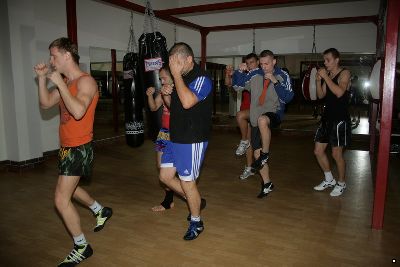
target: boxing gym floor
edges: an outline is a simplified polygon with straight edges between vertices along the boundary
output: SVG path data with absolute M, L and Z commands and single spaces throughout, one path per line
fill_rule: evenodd
M 163 199 L 163 191 L 158 182 L 153 143 L 148 139 L 140 148 L 131 148 L 124 144 L 124 138 L 118 138 L 111 142 L 96 142 L 96 157 L 93 177 L 88 185 L 82 185 L 102 204 L 113 208 L 114 214 L 102 231 L 96 233 L 92 231 L 95 221 L 89 210 L 81 206 L 77 206 L 83 230 L 94 251 L 93 255 L 79 266 L 278 266 L 392 266 L 400 261 L 400 229 L 399 154 L 391 154 L 384 226 L 383 230 L 371 230 L 374 185 L 373 172 L 373 157 L 366 150 L 350 149 L 345 153 L 347 164 L 347 189 L 341 197 L 331 198 L 328 191 L 317 192 L 312 189 L 323 177 L 314 157 L 312 136 L 305 134 L 294 134 L 289 131 L 274 131 L 272 138 L 270 168 L 275 190 L 266 198 L 261 199 L 255 198 L 260 189 L 260 178 L 257 174 L 243 181 L 238 179 L 246 160 L 233 155 L 239 138 L 237 130 L 214 127 L 213 133 L 202 169 L 198 186 L 202 196 L 207 199 L 207 205 L 202 214 L 206 229 L 197 239 L 189 242 L 182 239 L 187 227 L 186 217 L 188 212 L 185 202 L 175 196 L 175 208 L 157 214 L 149 209 Z M 20 171 L 0 171 L 0 203 L 1 207 L 0 234 L 0 266 L 54 266 L 68 254 L 72 247 L 72 242 L 54 208 L 53 199 L 57 176 L 56 157 L 51 156 L 41 164 L 33 168 Z

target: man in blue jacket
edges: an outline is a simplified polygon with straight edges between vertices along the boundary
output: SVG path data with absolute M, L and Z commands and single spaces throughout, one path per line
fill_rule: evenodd
M 272 51 L 266 49 L 260 53 L 259 60 L 261 69 L 250 70 L 246 73 L 242 69 L 234 71 L 232 84 L 235 90 L 249 90 L 251 93 L 250 122 L 252 127 L 251 132 L 251 144 L 253 148 L 255 160 L 251 167 L 256 171 L 259 171 L 263 181 L 261 191 L 258 197 L 261 198 L 266 196 L 272 191 L 274 186 L 271 181 L 269 174 L 269 166 L 266 164 L 269 158 L 269 151 L 271 139 L 271 128 L 275 128 L 279 126 L 283 118 L 284 110 L 286 103 L 290 102 L 294 95 L 291 86 L 289 74 L 276 66 L 276 59 Z

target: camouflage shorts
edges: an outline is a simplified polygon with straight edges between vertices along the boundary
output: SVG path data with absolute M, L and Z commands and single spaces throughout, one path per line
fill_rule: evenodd
M 89 177 L 91 176 L 94 156 L 92 141 L 88 143 L 75 147 L 61 147 L 58 154 L 58 161 L 59 175 L 68 176 L 81 176 Z

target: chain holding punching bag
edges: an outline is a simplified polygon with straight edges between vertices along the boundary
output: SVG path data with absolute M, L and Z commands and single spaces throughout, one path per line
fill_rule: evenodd
M 168 62 L 168 55 L 166 39 L 160 32 L 158 32 L 154 26 L 155 16 L 151 6 L 150 1 L 146 1 L 146 7 L 144 25 L 144 32 L 139 39 L 139 54 L 140 62 L 139 67 L 141 74 L 143 86 L 143 90 L 145 90 L 149 87 L 155 87 L 155 95 L 158 94 L 162 86 L 159 77 L 159 69 Z M 161 127 L 162 108 L 160 108 L 154 112 L 150 111 L 147 101 L 145 101 L 146 110 L 146 123 L 149 137 L 153 140 L 155 140 Z
M 143 91 L 139 86 L 139 74 L 138 70 L 139 60 L 139 56 L 137 52 L 137 46 L 133 30 L 133 14 L 131 14 L 130 38 L 128 44 L 128 50 L 123 59 L 124 97 L 125 121 L 125 135 L 127 144 L 132 147 L 137 147 L 143 144 L 144 140 L 144 127 L 143 112 L 144 100 Z
M 305 99 L 309 101 L 313 101 L 317 100 L 316 79 L 317 72 L 319 67 L 318 66 L 316 47 L 315 28 L 315 24 L 313 27 L 313 42 L 312 53 L 312 57 L 314 57 L 314 60 L 311 60 L 306 71 L 302 80 L 302 92 Z

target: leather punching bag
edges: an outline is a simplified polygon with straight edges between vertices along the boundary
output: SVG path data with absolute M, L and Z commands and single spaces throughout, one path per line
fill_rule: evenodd
M 143 90 L 145 90 L 149 87 L 155 87 L 155 94 L 158 94 L 162 86 L 159 77 L 159 70 L 164 64 L 168 64 L 168 55 L 166 39 L 160 32 L 156 31 L 157 32 L 143 33 L 139 39 L 139 54 L 140 62 L 139 66 L 143 85 Z M 155 112 L 149 110 L 147 101 L 145 101 L 146 111 L 146 123 L 149 137 L 153 140 L 155 140 L 161 127 L 162 108 Z
M 374 65 L 369 78 L 370 84 L 369 86 L 372 98 L 375 99 L 380 99 L 380 87 L 381 67 L 381 60 L 379 59 Z
M 139 79 L 138 78 L 138 69 L 139 57 L 137 53 L 129 52 L 123 57 L 124 96 L 125 118 L 125 131 L 126 141 L 129 146 L 133 147 L 137 147 L 143 144 L 144 140 L 144 129 L 143 112 L 144 100 L 143 91 L 138 84 Z
M 316 84 L 315 80 L 317 72 L 317 67 L 314 65 L 310 65 L 306 71 L 303 78 L 302 85 L 302 91 L 303 95 L 306 100 L 310 100 L 312 101 L 317 100 Z

